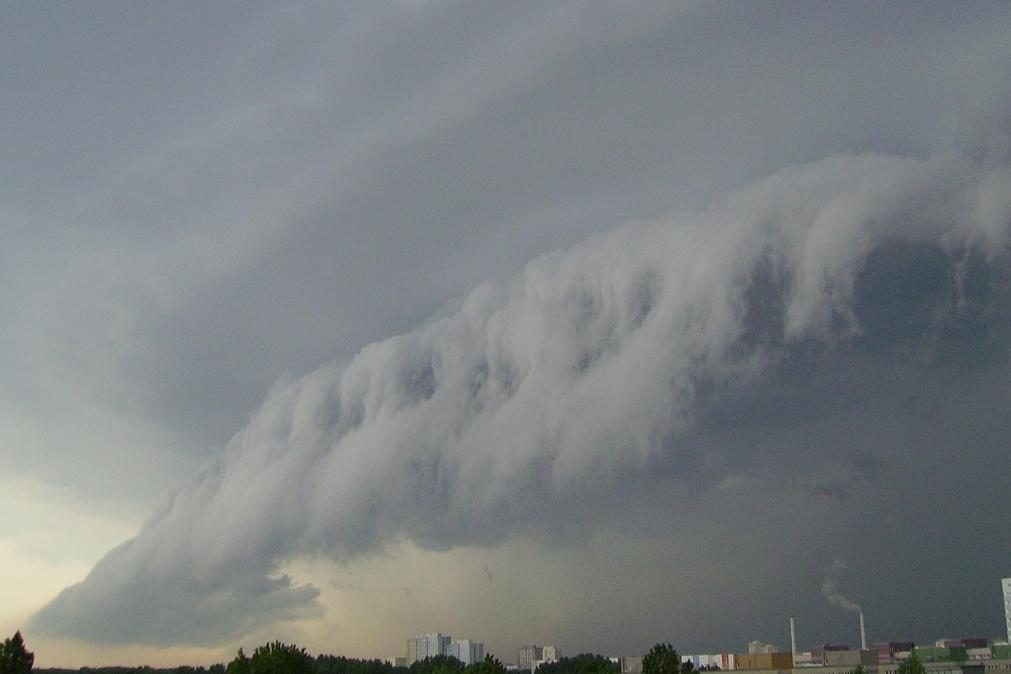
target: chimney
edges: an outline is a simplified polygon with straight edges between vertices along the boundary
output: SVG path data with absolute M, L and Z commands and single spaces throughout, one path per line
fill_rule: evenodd
M 859 614 L 860 632 L 861 646 L 861 650 L 867 650 L 867 643 L 865 625 L 864 615 L 861 610 Z
M 795 620 L 792 615 L 790 618 L 790 632 L 791 646 L 792 664 L 795 668 L 796 664 L 796 656 L 797 650 L 796 641 Z

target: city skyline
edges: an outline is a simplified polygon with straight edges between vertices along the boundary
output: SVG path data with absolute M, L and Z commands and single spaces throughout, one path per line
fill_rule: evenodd
M 812 649 L 851 651 L 868 650 L 893 656 L 896 647 L 908 651 L 914 646 L 934 646 L 939 647 L 956 643 L 971 648 L 981 648 L 979 641 L 988 647 L 992 644 L 1006 646 L 1011 645 L 1011 576 L 1000 580 L 1008 630 L 1006 635 L 963 635 L 957 638 L 938 637 L 925 643 L 917 643 L 898 635 L 888 635 L 887 639 L 867 639 L 863 613 L 859 611 L 859 633 L 855 646 L 845 638 L 837 638 L 821 643 L 813 643 L 807 651 L 797 646 L 796 616 L 789 616 L 789 643 L 786 649 L 775 642 L 749 641 L 745 650 L 731 650 L 723 649 L 704 654 L 680 652 L 682 659 L 693 663 L 696 668 L 718 664 L 724 670 L 734 669 L 732 657 L 737 653 L 760 654 L 793 653 L 793 667 L 817 666 L 811 661 Z M 553 661 L 563 656 L 561 650 L 554 645 L 539 645 L 534 643 L 519 646 L 516 650 L 515 667 L 521 670 L 530 670 L 538 660 Z M 437 646 L 427 646 L 427 657 L 435 655 L 451 655 L 449 645 L 455 641 L 451 636 L 437 632 L 420 634 L 408 641 L 406 664 L 410 664 L 421 657 L 412 657 L 412 642 L 426 641 Z M 617 655 L 608 653 L 608 657 L 636 656 L 641 654 L 622 653 Z M 836 603 L 849 601 L 844 597 L 838 597 Z M 420 646 L 415 646 L 413 653 L 420 653 Z M 463 664 L 469 664 L 474 660 L 466 660 Z M 798 661 L 798 656 L 808 658 Z
M 351 656 L 390 656 L 428 628 L 482 640 L 484 653 L 507 652 L 548 639 L 567 653 L 640 654 L 661 641 L 695 654 L 754 640 L 786 644 L 786 617 L 795 616 L 802 643 L 856 642 L 863 615 L 868 639 L 990 636 L 1011 628 L 993 580 L 1011 576 L 1006 473 L 1011 401 L 1011 19 L 1006 2 L 770 3 L 560 0 L 548 4 L 447 0 L 16 3 L 0 8 L 0 58 L 3 62 L 0 187 L 0 635 L 21 631 L 41 666 L 210 664 L 274 639 Z

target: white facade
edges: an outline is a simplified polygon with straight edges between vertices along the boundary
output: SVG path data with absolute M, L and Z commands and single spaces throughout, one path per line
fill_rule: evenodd
M 534 662 L 542 659 L 542 654 L 543 650 L 541 646 L 534 645 L 519 647 L 517 655 L 517 665 L 520 670 L 531 670 Z
M 775 645 L 756 640 L 748 643 L 748 654 L 769 654 L 774 653 L 778 650 Z
M 1006 622 L 1006 627 L 1008 642 L 1011 643 L 1011 578 L 1004 578 L 1002 581 L 1003 597 Z
M 483 642 L 477 642 L 469 640 L 459 640 L 450 642 L 447 654 L 461 661 L 465 665 L 469 665 L 480 661 L 484 659 L 484 646 Z
M 724 671 L 735 670 L 735 654 L 680 654 L 682 663 L 691 663 L 695 669 L 700 669 L 703 667 L 715 667 Z
M 531 666 L 531 674 L 534 674 L 541 664 L 556 662 L 560 656 L 560 651 L 553 646 L 545 646 L 540 649 L 541 657 L 532 661 Z
M 449 647 L 452 640 L 450 636 L 439 633 L 425 633 L 407 641 L 407 656 L 408 666 L 414 662 L 441 655 L 448 655 Z

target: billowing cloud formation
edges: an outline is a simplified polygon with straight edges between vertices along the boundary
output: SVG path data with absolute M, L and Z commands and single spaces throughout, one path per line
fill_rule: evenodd
M 533 262 L 508 283 L 481 285 L 453 308 L 406 334 L 367 346 L 346 367 L 330 366 L 276 386 L 250 424 L 235 436 L 221 457 L 183 486 L 135 538 L 107 554 L 82 583 L 68 588 L 33 618 L 39 631 L 97 641 L 166 643 L 219 641 L 265 622 L 318 612 L 315 589 L 273 575 L 282 561 L 310 553 L 352 560 L 405 537 L 429 548 L 495 543 L 509 537 L 563 531 L 572 539 L 606 522 L 608 512 L 636 499 L 637 487 L 705 478 L 715 486 L 758 471 L 773 456 L 759 445 L 734 440 L 769 425 L 785 429 L 855 406 L 870 388 L 895 385 L 912 416 L 934 413 L 925 382 L 936 373 L 1002 370 L 1008 356 L 1011 202 L 1007 147 L 999 138 L 976 156 L 953 154 L 922 160 L 873 155 L 839 156 L 777 173 L 704 210 L 624 226 Z M 834 465 L 839 442 L 816 446 L 783 432 L 775 456 L 788 480 L 805 479 L 805 468 Z M 875 473 L 879 459 L 870 451 L 847 455 L 848 473 L 825 469 L 810 487 L 811 496 L 843 496 L 850 482 Z M 839 399 L 824 399 L 838 383 Z

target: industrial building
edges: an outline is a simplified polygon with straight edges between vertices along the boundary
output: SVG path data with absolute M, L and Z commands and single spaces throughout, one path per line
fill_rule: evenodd
M 915 656 L 922 663 L 927 674 L 1011 674 L 1011 578 L 1002 578 L 1002 589 L 1008 640 L 992 640 L 982 637 L 943 638 L 927 645 L 917 645 L 911 641 L 888 641 L 868 645 L 864 613 L 858 612 L 860 648 L 852 648 L 847 644 L 834 643 L 817 645 L 806 651 L 798 651 L 795 620 L 790 618 L 790 651 L 780 651 L 774 645 L 759 641 L 748 642 L 747 653 L 681 654 L 681 660 L 699 670 L 710 669 L 747 671 L 751 674 L 852 674 L 859 666 L 867 674 L 896 674 L 903 663 Z M 517 669 L 534 672 L 539 664 L 562 657 L 556 648 L 530 645 L 519 648 L 517 654 Z M 618 666 L 621 674 L 642 674 L 643 656 L 626 656 L 612 659 Z
M 896 674 L 901 664 L 915 655 L 923 664 L 928 674 L 1011 674 L 1011 646 L 1003 643 L 992 643 L 985 638 L 972 637 L 959 639 L 941 639 L 931 645 L 917 646 L 910 641 L 878 643 L 867 649 L 851 649 L 847 644 L 827 644 L 816 646 L 805 652 L 754 652 L 733 654 L 681 655 L 682 662 L 691 662 L 697 670 L 706 667 L 728 671 L 733 670 L 746 671 L 752 674 L 851 674 L 859 665 L 868 674 Z M 635 662 L 640 668 L 622 666 L 622 674 L 641 674 L 641 659 L 621 658 Z

